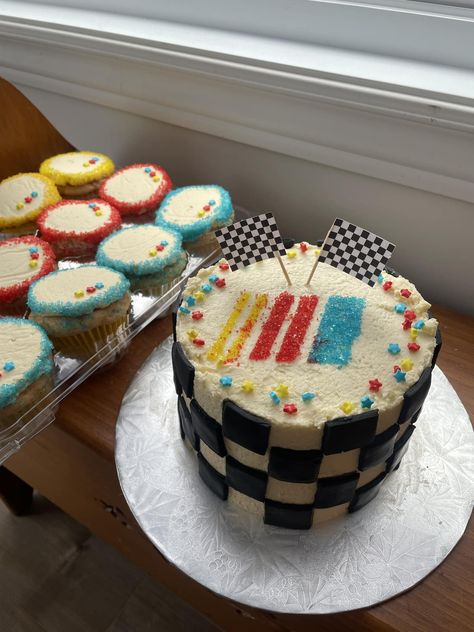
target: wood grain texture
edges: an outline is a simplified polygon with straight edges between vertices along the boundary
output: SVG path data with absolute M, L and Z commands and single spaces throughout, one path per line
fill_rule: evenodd
M 27 98 L 11 84 L 5 80 L 0 78 L 0 139 L 1 144 L 0 161 L 0 180 L 20 172 L 30 171 L 37 172 L 40 164 L 43 160 L 55 154 L 74 150 L 74 148 Z

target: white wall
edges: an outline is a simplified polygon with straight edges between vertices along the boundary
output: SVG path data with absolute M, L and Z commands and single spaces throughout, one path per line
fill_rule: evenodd
M 19 87 L 76 147 L 109 153 L 118 165 L 151 160 L 161 164 L 168 170 L 176 185 L 199 183 L 219 183 L 230 191 L 235 203 L 252 211 L 273 210 L 283 234 L 310 241 L 323 237 L 335 216 L 339 215 L 378 233 L 398 244 L 391 265 L 411 279 L 430 302 L 444 304 L 462 312 L 474 314 L 474 284 L 472 278 L 474 270 L 474 205 L 463 202 L 267 151 L 79 100 L 19 85 Z

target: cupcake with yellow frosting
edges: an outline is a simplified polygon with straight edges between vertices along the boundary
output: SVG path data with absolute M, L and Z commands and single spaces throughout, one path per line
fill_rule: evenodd
M 115 168 L 113 161 L 104 154 L 87 151 L 77 151 L 57 155 L 47 159 L 40 165 L 40 173 L 49 178 L 55 183 L 62 197 L 71 198 L 87 198 L 93 196 L 98 190 L 102 180 L 108 177 L 114 172 Z
M 52 180 L 39 173 L 21 173 L 4 179 L 0 184 L 0 228 L 7 228 L 20 226 L 34 220 L 46 206 L 57 203 L 61 198 L 57 188 Z

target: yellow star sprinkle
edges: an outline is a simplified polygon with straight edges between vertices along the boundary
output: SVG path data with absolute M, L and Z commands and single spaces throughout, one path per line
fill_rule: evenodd
M 154 182 L 158 182 L 160 181 L 160 177 L 158 176 L 154 176 L 153 179 Z
M 244 380 L 244 381 L 241 386 L 241 388 L 244 392 L 249 393 L 253 391 L 254 389 L 254 384 L 252 381 L 248 380 Z
M 340 409 L 347 415 L 351 413 L 354 409 L 355 408 L 355 404 L 349 401 L 345 401 L 340 405 Z
M 102 211 L 96 211 L 95 214 L 97 216 L 101 216 L 103 215 Z
M 320 252 L 321 252 L 320 249 L 315 249 L 314 252 L 316 256 L 319 256 Z
M 198 217 L 203 217 L 205 216 L 205 212 L 202 210 L 201 209 L 198 213 Z
M 284 384 L 279 384 L 274 390 L 280 398 L 283 398 L 288 397 L 289 391 L 288 386 Z
M 78 290 L 74 292 L 74 296 L 77 298 L 82 298 L 84 296 L 84 292 L 82 290 Z
M 408 358 L 403 358 L 400 363 L 400 368 L 401 366 L 402 370 L 406 372 L 411 370 L 412 369 L 414 364 L 412 360 Z
M 38 262 L 35 260 L 30 260 L 29 265 L 30 268 L 36 268 L 38 266 Z
M 295 250 L 287 250 L 286 253 L 289 258 L 293 258 L 296 257 L 296 253 L 297 254 Z
M 204 292 L 203 292 L 199 290 L 193 294 L 193 296 L 196 300 L 197 301 L 202 301 L 205 296 Z
M 155 249 L 151 249 L 148 254 L 149 254 L 150 257 L 155 257 L 157 255 L 157 251 Z
M 412 327 L 410 330 L 410 336 L 412 340 L 416 340 L 419 332 L 418 330 Z
M 16 209 L 21 210 L 23 207 L 24 209 L 24 204 L 20 202 L 16 204 Z
M 198 332 L 194 329 L 190 329 L 192 330 L 188 330 L 187 334 L 188 336 L 191 340 L 195 339 L 198 335 Z
M 83 165 L 83 167 L 88 167 L 90 166 L 88 162 L 84 162 Z

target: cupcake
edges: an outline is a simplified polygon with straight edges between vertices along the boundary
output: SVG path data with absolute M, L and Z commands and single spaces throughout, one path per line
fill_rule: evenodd
M 56 260 L 53 252 L 49 244 L 42 240 L 32 236 L 26 236 L 0 241 L 0 312 L 20 315 L 26 310 L 26 295 L 31 284 L 35 281 L 53 271 L 56 267 Z
M 64 269 L 51 273 L 32 284 L 28 293 L 28 306 L 32 312 L 29 317 L 41 325 L 53 339 L 55 346 L 61 350 L 74 353 L 94 353 L 107 342 L 122 334 L 126 325 L 131 301 L 129 291 L 129 282 L 121 273 L 102 266 L 85 265 L 74 268 Z
M 47 208 L 42 212 L 37 221 L 42 237 L 50 243 L 58 257 L 81 256 L 93 256 L 100 241 L 121 227 L 121 217 L 119 213 L 113 206 L 99 199 L 94 199 L 89 201 L 65 200 Z
M 12 318 L 0 318 L 0 431 L 5 429 L 13 423 L 47 394 L 53 386 L 53 375 L 52 344 L 41 327 L 34 323 L 24 319 Z
M 42 162 L 40 169 L 40 173 L 50 178 L 57 186 L 61 196 L 68 198 L 85 198 L 92 197 L 98 190 L 102 180 L 112 174 L 115 169 L 114 162 L 107 156 L 100 153 L 84 151 L 77 151 L 56 155 Z
M 0 228 L 19 226 L 35 219 L 47 205 L 56 203 L 61 199 L 55 184 L 48 178 L 38 173 L 21 173 L 5 179 L 0 183 Z
M 219 185 L 198 185 L 196 186 L 188 186 L 176 189 L 168 194 L 157 211 L 155 223 L 165 228 L 178 231 L 182 236 L 184 242 L 193 242 L 201 246 L 216 242 L 213 231 L 218 228 L 232 223 L 234 215 L 231 199 L 229 193 Z
M 140 215 L 155 210 L 165 196 L 172 189 L 172 183 L 170 177 L 164 169 L 158 165 L 149 163 L 131 165 L 119 170 L 112 176 L 103 182 L 100 187 L 99 196 L 117 208 L 122 215 Z
M 106 238 L 98 247 L 96 259 L 98 264 L 107 266 L 123 273 L 130 279 L 133 290 L 139 289 L 143 293 L 151 295 L 160 295 L 167 289 L 167 285 L 179 276 L 187 264 L 187 256 L 182 247 L 182 242 L 180 234 L 151 224 L 144 224 L 123 229 Z

